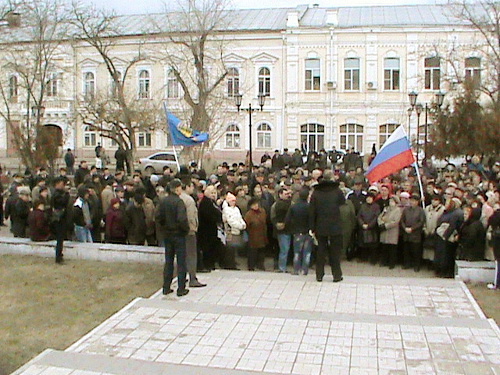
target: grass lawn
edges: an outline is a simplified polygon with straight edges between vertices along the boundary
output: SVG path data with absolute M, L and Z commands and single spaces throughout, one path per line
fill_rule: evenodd
M 162 265 L 126 263 L 109 263 L 94 261 L 70 260 L 62 266 L 56 265 L 53 259 L 30 256 L 21 256 L 1 255 L 0 260 L 0 375 L 9 374 L 47 348 L 64 349 L 137 297 L 148 297 L 162 286 Z
M 494 319 L 498 326 L 500 323 L 500 291 L 496 290 L 488 290 L 486 284 L 467 284 L 467 286 L 471 292 L 485 314 L 489 318 Z

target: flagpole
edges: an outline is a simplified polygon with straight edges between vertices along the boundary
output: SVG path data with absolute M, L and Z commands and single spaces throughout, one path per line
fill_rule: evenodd
M 420 190 L 421 200 L 423 209 L 425 209 L 425 203 L 424 196 L 423 187 L 419 170 L 418 165 L 416 162 L 413 165 L 416 171 L 417 176 Z
M 180 170 L 180 166 L 178 157 L 177 152 L 175 146 L 175 142 L 174 140 L 172 131 L 169 131 L 172 143 L 173 150 L 176 162 L 177 168 L 177 172 L 181 171 Z M 168 125 L 167 105 L 166 101 L 163 101 L 164 106 L 165 114 L 167 117 L 166 121 Z
M 177 172 L 180 172 L 180 168 L 179 161 L 175 146 L 176 145 L 172 144 L 173 149 L 176 161 L 177 168 Z

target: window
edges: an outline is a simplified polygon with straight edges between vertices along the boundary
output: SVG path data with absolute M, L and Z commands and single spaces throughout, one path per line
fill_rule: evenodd
M 89 147 L 96 146 L 97 144 L 97 132 L 93 131 L 91 131 L 89 126 L 87 124 L 84 129 L 84 145 L 85 147 Z
M 149 72 L 145 70 L 141 70 L 139 74 L 139 91 L 138 95 L 139 99 L 148 99 L 150 96 L 150 74 Z
M 239 72 L 237 68 L 229 68 L 227 76 L 227 93 L 228 97 L 233 97 L 238 94 L 239 94 Z
M 379 126 L 379 148 L 381 148 L 386 141 L 390 136 L 397 128 L 400 124 L 388 123 Z
M 141 132 L 139 133 L 138 134 L 138 146 L 141 147 L 151 147 L 151 140 L 152 138 L 151 133 L 147 132 Z
M 47 84 L 46 88 L 48 88 L 46 92 L 48 97 L 54 97 L 58 95 L 59 83 L 59 75 L 56 73 L 50 73 L 48 76 Z
M 325 127 L 322 125 L 314 123 L 307 124 L 301 125 L 301 147 L 303 151 L 307 152 L 314 151 L 318 152 L 324 148 Z
M 305 90 L 311 90 L 320 91 L 320 74 L 321 76 L 320 67 L 320 59 L 305 59 Z
M 360 89 L 360 58 L 346 58 L 344 61 L 344 84 L 345 90 L 349 91 L 358 90 Z
M 92 72 L 86 72 L 84 75 L 84 96 L 86 100 L 91 100 L 94 98 L 95 92 L 95 74 Z
M 9 79 L 9 99 L 17 99 L 18 95 L 18 79 L 16 75 L 12 75 Z
M 270 74 L 270 70 L 268 68 L 264 67 L 265 68 L 260 68 L 258 73 L 258 93 L 259 95 L 270 96 L 271 80 Z
M 166 161 L 171 161 L 175 162 L 176 160 L 175 156 L 174 154 L 166 153 L 160 153 L 162 154 L 157 154 L 155 155 L 150 158 L 151 160 Z
M 110 96 L 115 99 L 118 97 L 118 87 L 116 82 L 114 78 L 112 77 L 111 76 L 110 87 Z M 117 80 L 122 84 L 123 84 L 122 79 L 122 73 L 119 71 L 117 71 Z
M 431 58 L 425 58 L 425 89 L 430 90 L 440 90 L 440 57 L 433 57 Z
M 238 126 L 234 124 L 232 124 L 227 127 L 226 132 L 226 140 L 225 144 L 226 148 L 239 148 L 240 146 L 240 131 Z
M 400 90 L 400 62 L 399 58 L 384 58 L 384 90 Z
M 481 59 L 477 57 L 470 57 L 465 59 L 465 76 L 466 80 L 471 80 L 474 88 L 477 89 L 480 87 L 481 81 Z
M 173 71 L 169 69 L 167 76 L 167 98 L 179 98 L 180 94 L 179 83 Z
M 340 145 L 341 149 L 346 150 L 354 147 L 357 152 L 363 152 L 363 126 L 356 124 L 345 124 L 340 126 Z
M 272 137 L 271 129 L 270 125 L 267 123 L 261 123 L 257 128 L 257 147 L 260 148 L 271 148 L 271 135 Z

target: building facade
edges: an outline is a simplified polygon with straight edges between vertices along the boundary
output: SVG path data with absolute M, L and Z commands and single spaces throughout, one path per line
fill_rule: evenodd
M 485 47 L 480 35 L 464 21 L 454 19 L 445 5 L 417 5 L 410 6 L 354 7 L 336 8 L 306 7 L 234 11 L 235 26 L 225 31 L 225 38 L 229 41 L 224 51 L 223 60 L 228 73 L 222 87 L 227 100 L 220 117 L 220 127 L 214 147 L 217 158 L 232 161 L 243 160 L 251 135 L 255 161 L 262 153 L 284 148 L 317 151 L 323 148 L 354 149 L 362 154 L 370 153 L 373 145 L 378 149 L 397 126 L 404 124 L 413 139 L 417 133 L 417 115 L 409 112 L 408 94 L 413 91 L 418 92 L 421 103 L 432 103 L 437 92 L 446 92 L 448 100 L 461 77 L 472 76 L 479 81 L 486 70 Z M 99 141 L 112 155 L 117 145 L 83 124 L 76 113 L 83 100 L 105 89 L 112 95 L 113 83 L 99 54 L 84 42 L 62 42 L 44 105 L 43 123 L 61 128 L 64 148 L 73 148 L 80 157 L 89 157 Z M 117 60 L 122 59 L 124 68 L 140 45 L 150 51 L 150 57 L 133 66 L 129 73 L 127 82 L 138 101 L 159 98 L 166 100 L 170 108 L 182 118 L 183 99 L 181 87 L 162 59 L 155 57 L 155 36 L 141 31 L 139 25 L 147 21 L 147 16 L 123 16 L 121 22 L 128 25 L 118 39 L 114 53 Z M 145 155 L 169 148 L 168 134 L 160 129 L 136 133 L 137 155 Z M 242 105 L 257 107 L 257 97 L 264 94 L 266 99 L 263 110 L 253 113 L 251 133 L 249 135 L 249 113 L 236 110 L 233 100 L 236 94 L 243 94 Z M 9 130 L 4 121 L 0 125 L 0 154 L 7 156 L 15 154 L 9 139 Z M 2 69 L 13 101 L 17 93 L 13 76 L 5 62 Z M 22 116 L 30 110 L 23 103 L 13 107 Z

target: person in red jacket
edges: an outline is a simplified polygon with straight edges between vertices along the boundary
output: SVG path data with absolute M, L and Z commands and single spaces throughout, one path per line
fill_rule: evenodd
M 105 230 L 106 242 L 118 244 L 126 244 L 126 231 L 124 221 L 124 210 L 120 206 L 120 198 L 113 198 L 110 203 L 110 206 L 106 214 L 105 223 Z
M 39 200 L 34 203 L 33 210 L 29 213 L 28 220 L 30 236 L 32 241 L 48 241 L 51 235 L 49 222 L 47 216 L 45 212 L 45 206 L 43 201 Z

